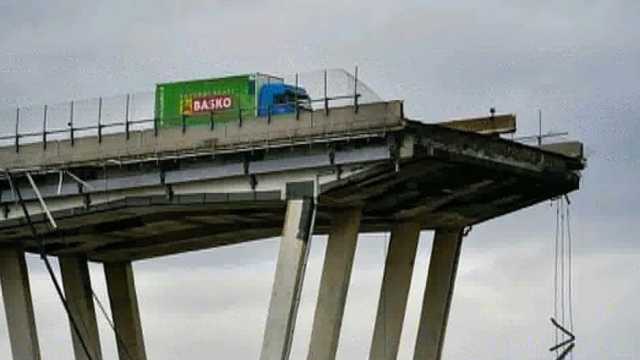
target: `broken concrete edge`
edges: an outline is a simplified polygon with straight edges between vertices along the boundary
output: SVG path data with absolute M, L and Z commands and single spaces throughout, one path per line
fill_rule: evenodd
M 515 133 L 516 129 L 516 114 L 503 114 L 501 115 L 496 115 L 488 117 L 484 117 L 465 119 L 458 119 L 441 122 L 434 124 L 441 126 L 462 131 L 473 132 L 488 135 L 495 135 L 511 133 Z
M 563 179 L 568 176 L 579 179 L 579 171 L 585 167 L 585 160 L 581 158 L 576 158 L 544 149 L 523 144 L 499 137 L 444 127 L 437 124 L 428 124 L 408 119 L 403 146 L 407 147 L 410 155 L 399 160 L 399 166 L 426 158 L 444 161 L 451 161 L 511 172 L 515 172 L 523 175 L 551 181 L 557 178 Z M 394 165 L 390 163 L 383 163 L 373 168 L 369 171 L 322 185 L 319 193 L 324 193 L 359 182 L 364 177 L 373 177 L 386 172 Z
M 579 190 L 579 179 L 577 176 L 573 176 L 573 184 L 561 189 L 559 189 L 556 193 L 549 196 L 533 198 L 508 208 L 503 208 L 502 210 L 488 216 L 476 219 L 475 221 L 468 224 L 465 226 L 472 227 L 500 217 L 510 213 L 514 211 L 514 209 L 520 210 L 528 208 L 539 204 L 543 202 L 558 198 L 559 197 L 568 195 L 573 192 Z
M 485 158 L 514 160 L 531 165 L 531 169 L 555 168 L 561 170 L 582 170 L 585 165 L 584 159 L 572 157 L 565 154 L 552 151 L 546 149 L 528 145 L 500 137 L 450 128 L 434 124 L 427 124 L 411 120 L 407 120 L 407 127 L 412 133 L 419 136 L 416 140 L 418 145 L 435 146 L 446 149 L 459 154 L 473 153 L 480 154 Z
M 458 119 L 442 122 L 434 123 L 437 125 L 452 129 L 487 135 L 498 135 L 502 134 L 515 133 L 517 129 L 516 124 L 516 114 L 505 114 L 485 117 L 466 119 Z M 584 147 L 582 143 L 577 141 L 566 141 L 541 145 L 538 149 L 566 156 L 571 158 L 584 159 Z
M 576 141 L 565 141 L 567 142 L 562 142 L 546 144 L 543 144 L 540 149 L 546 151 L 566 156 L 571 158 L 580 159 L 584 159 L 584 147 L 583 143 Z
M 497 135 L 511 133 L 515 133 L 516 129 L 516 119 L 515 114 L 510 114 L 506 115 L 497 115 L 494 117 L 454 120 L 434 124 L 452 129 L 487 135 Z M 582 143 L 577 141 L 565 141 L 556 143 L 544 144 L 536 148 L 545 151 L 576 159 L 584 159 L 584 147 Z

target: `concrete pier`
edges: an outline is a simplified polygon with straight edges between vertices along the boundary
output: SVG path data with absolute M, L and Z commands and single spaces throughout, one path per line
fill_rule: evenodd
M 76 360 L 101 360 L 102 358 L 100 342 L 92 291 L 89 271 L 86 258 L 74 256 L 72 257 L 60 257 L 59 260 L 65 295 L 70 311 L 77 325 L 82 337 L 90 352 L 90 357 L 88 357 L 82 344 L 75 331 L 71 328 L 74 352 Z
M 414 355 L 414 360 L 437 360 L 441 359 L 450 306 L 452 299 L 462 240 L 462 228 L 457 228 L 436 229 L 431 255 L 419 326 Z
M 112 314 L 116 332 L 116 339 L 119 357 L 120 360 L 146 360 L 146 355 L 135 287 L 134 279 L 131 264 L 130 262 L 120 262 L 116 263 L 105 263 L 104 267 Z
M 331 360 L 335 359 L 338 344 L 342 321 L 356 247 L 361 216 L 361 209 L 347 209 L 336 211 L 332 216 L 332 223 L 328 238 L 318 298 L 316 307 L 308 356 L 308 360 Z
M 410 288 L 416 253 L 422 223 L 417 218 L 410 221 L 406 221 L 395 224 L 391 232 L 391 238 L 388 248 L 374 331 L 369 360 L 395 360 L 397 356 L 405 314 L 407 301 Z
M 296 319 L 298 306 L 306 264 L 308 258 L 309 244 L 313 230 L 313 226 L 315 215 L 315 204 L 311 196 L 313 192 L 313 185 L 312 182 L 302 194 L 297 194 L 288 199 L 275 275 L 261 352 L 260 360 L 288 360 Z
M 21 249 L 12 247 L 10 248 L 0 248 L 0 280 L 9 334 L 9 338 L 11 346 L 12 358 L 18 360 L 40 360 L 40 353 L 35 323 L 28 273 L 24 253 Z

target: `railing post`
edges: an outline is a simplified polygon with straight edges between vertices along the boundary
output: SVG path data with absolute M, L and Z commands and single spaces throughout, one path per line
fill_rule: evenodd
M 359 96 L 357 91 L 358 79 L 358 66 L 355 67 L 355 71 L 354 90 L 354 113 L 358 114 L 359 108 L 358 98 Z
M 324 101 L 325 115 L 328 116 L 329 114 L 329 103 L 327 91 L 327 70 L 325 70 L 324 73 Z
M 101 122 L 102 110 L 103 101 L 101 96 L 98 100 L 98 142 L 101 143 L 102 143 L 102 127 L 103 127 Z
M 539 135 L 537 141 L 538 139 L 538 147 L 541 148 L 542 146 L 542 112 L 540 108 L 538 111 L 538 125 Z M 493 115 L 492 113 L 492 117 L 493 119 Z
M 15 132 L 15 147 L 16 153 L 19 153 L 20 148 L 20 144 L 19 137 L 20 139 L 19 130 L 20 110 L 19 106 L 16 110 Z
M 46 104 L 44 105 L 43 118 L 43 129 L 42 136 L 43 146 L 43 150 L 46 150 L 47 148 L 47 116 L 48 108 Z
M 267 119 L 269 124 L 271 123 L 272 117 L 272 112 L 271 105 L 267 105 Z
M 182 129 L 182 133 L 185 134 L 186 132 L 186 116 L 184 112 L 184 109 L 185 103 L 187 100 L 187 99 L 184 94 L 185 93 L 181 93 L 180 99 L 181 99 L 180 105 L 181 107 L 181 115 Z M 191 101 L 193 100 L 188 100 Z
M 295 88 L 296 90 L 294 96 L 294 103 L 296 116 L 296 120 L 299 120 L 300 113 L 299 109 L 300 109 L 298 102 L 299 81 L 298 74 L 299 73 L 296 73 L 295 76 Z
M 68 124 L 68 125 L 70 128 L 70 140 L 71 146 L 74 146 L 75 143 L 74 134 L 73 122 L 74 118 L 74 103 L 72 100 L 70 103 L 70 120 Z
M 126 94 L 125 114 L 125 127 L 126 139 L 129 140 L 130 138 L 130 129 L 129 116 L 130 98 L 130 94 Z
M 157 137 L 158 135 L 158 119 L 154 116 L 153 120 L 154 132 L 154 137 Z

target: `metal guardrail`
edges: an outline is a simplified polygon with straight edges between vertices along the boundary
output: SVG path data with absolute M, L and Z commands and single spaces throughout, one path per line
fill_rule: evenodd
M 139 96 L 146 97 L 154 93 L 138 93 L 116 98 L 101 98 L 68 102 L 66 113 L 66 127 L 51 128 L 51 106 L 43 105 L 41 116 L 42 131 L 35 131 L 31 130 L 21 131 L 22 121 L 22 108 L 16 108 L 15 113 L 15 130 L 12 134 L 0 135 L 0 146 L 11 146 L 12 142 L 16 152 L 19 153 L 22 145 L 28 143 L 41 143 L 45 151 L 52 140 L 70 140 L 70 145 L 74 146 L 76 139 L 82 137 L 96 136 L 100 144 L 105 134 L 124 133 L 129 140 L 131 131 L 153 129 L 156 137 L 161 126 L 158 118 L 153 115 L 140 118 L 132 118 L 132 111 L 135 104 L 132 100 Z M 354 112 L 358 112 L 362 96 L 358 87 L 366 87 L 358 78 L 358 71 L 357 66 L 353 77 L 352 88 L 353 92 L 349 94 L 332 95 L 328 93 L 329 82 L 327 69 L 323 72 L 322 96 L 303 100 L 295 98 L 291 101 L 271 107 L 263 108 L 252 107 L 246 108 L 238 107 L 223 111 L 213 111 L 209 113 L 208 127 L 212 130 L 216 127 L 216 119 L 221 117 L 229 119 L 229 114 L 235 115 L 237 126 L 242 127 L 244 117 L 254 117 L 259 113 L 266 112 L 266 121 L 270 123 L 278 106 L 285 107 L 295 106 L 296 119 L 300 119 L 300 113 L 312 109 L 315 104 L 320 104 L 328 116 L 333 103 L 337 101 L 347 101 L 353 106 Z M 104 101 L 113 99 L 123 100 L 120 117 L 124 120 L 104 122 L 105 108 Z M 78 104 L 86 105 L 97 100 L 97 104 L 90 104 L 94 114 L 93 124 L 78 125 Z M 179 118 L 162 120 L 173 120 L 181 125 L 183 133 L 193 124 L 188 124 L 192 118 L 197 118 L 200 126 L 205 115 L 201 114 L 196 116 L 183 115 Z M 295 87 L 304 88 L 304 84 L 300 84 L 298 74 L 295 74 Z M 35 128 L 36 124 L 26 124 L 30 128 Z M 117 128 L 121 131 L 109 131 Z M 28 108 L 33 112 L 34 108 Z

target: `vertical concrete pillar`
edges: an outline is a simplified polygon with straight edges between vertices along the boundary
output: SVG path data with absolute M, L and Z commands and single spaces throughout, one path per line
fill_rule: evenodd
M 146 360 L 146 355 L 140 318 L 133 274 L 132 267 L 130 262 L 118 262 L 116 263 L 105 263 L 104 267 L 112 314 L 117 336 L 116 340 L 118 348 L 119 360 Z
M 395 360 L 397 356 L 411 281 L 418 242 L 421 228 L 421 224 L 417 218 L 409 221 L 398 222 L 393 227 L 387 255 L 375 324 L 369 360 Z
M 21 249 L 13 248 L 2 248 L 0 251 L 0 280 L 7 322 L 12 354 L 13 359 L 28 360 L 40 360 L 40 353 L 36 329 L 27 268 L 24 253 Z
M 462 240 L 462 229 L 458 228 L 436 229 L 431 255 L 427 281 L 423 302 L 414 356 L 414 360 L 439 360 L 441 356 L 455 281 Z
M 308 358 L 310 360 L 331 360 L 335 359 L 348 289 L 356 246 L 361 215 L 361 209 L 348 209 L 334 212 L 326 250 L 317 304 L 315 312 Z
M 313 183 L 302 183 L 300 187 L 292 186 L 287 188 L 288 196 L 285 218 L 270 303 L 261 352 L 260 360 L 287 360 L 289 356 L 304 273 L 308 256 L 309 244 L 313 231 L 313 226 L 315 215 L 315 205 L 313 201 Z
M 102 358 L 100 343 L 92 292 L 89 270 L 86 258 L 82 257 L 60 257 L 59 260 L 64 288 L 65 296 L 72 316 L 78 326 L 82 337 L 90 352 L 90 357 L 88 357 L 76 332 L 71 328 L 72 337 L 75 357 L 76 360 L 101 360 Z

